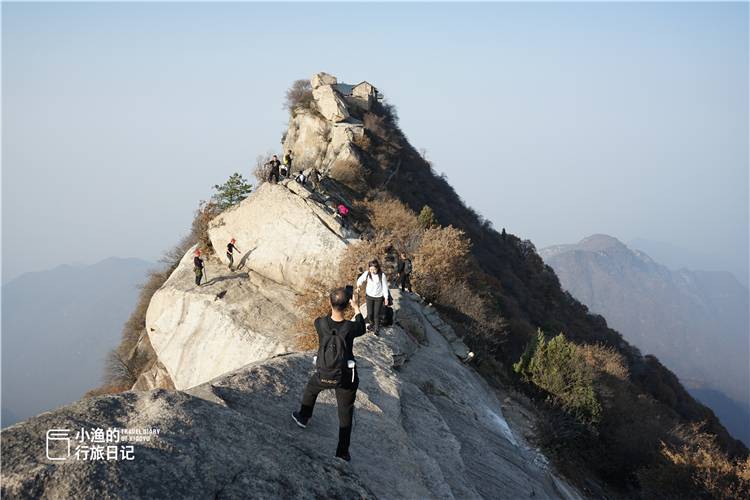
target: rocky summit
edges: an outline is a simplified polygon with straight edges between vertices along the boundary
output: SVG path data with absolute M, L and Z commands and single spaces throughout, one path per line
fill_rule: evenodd
M 130 391 L 84 399 L 9 427 L 2 432 L 3 461 L 2 496 L 10 498 L 579 498 L 577 490 L 557 476 L 546 457 L 527 441 L 527 429 L 517 428 L 506 420 L 497 390 L 489 385 L 466 360 L 470 349 L 436 310 L 415 294 L 394 292 L 395 323 L 376 336 L 369 332 L 354 343 L 361 383 L 356 401 L 350 463 L 334 458 L 338 425 L 334 393 L 322 393 L 307 429 L 297 428 L 290 415 L 299 406 L 302 390 L 313 369 L 313 352 L 297 349 L 299 310 L 295 302 L 311 280 L 335 276 L 339 255 L 361 236 L 328 207 L 327 194 L 344 198 L 357 179 L 336 175 L 337 168 L 358 169 L 358 146 L 365 132 L 355 110 L 369 109 L 380 96 L 370 83 L 340 84 L 335 77 L 320 72 L 310 80 L 315 107 L 294 111 L 282 146 L 295 154 L 295 165 L 319 170 L 326 179 L 317 191 L 288 180 L 263 184 L 243 201 L 209 222 L 208 235 L 216 252 L 206 259 L 206 284 L 195 286 L 191 247 L 149 303 L 145 330 L 134 350 L 156 354 Z M 102 452 L 109 453 L 106 431 L 128 432 L 135 429 L 144 434 L 123 450 L 121 440 L 112 459 L 95 459 L 93 445 L 80 460 L 81 442 L 87 431 L 104 432 Z M 241 251 L 230 271 L 223 251 L 229 238 L 236 238 Z M 60 444 L 69 446 L 63 461 L 56 453 Z

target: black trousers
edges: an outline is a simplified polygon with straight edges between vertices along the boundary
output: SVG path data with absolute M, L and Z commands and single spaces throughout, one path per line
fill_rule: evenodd
M 195 271 L 195 281 L 196 285 L 200 285 L 203 276 L 203 272 L 202 270 L 199 272 Z
M 226 254 L 229 261 L 229 268 L 231 269 L 233 265 L 233 253 L 227 252 L 227 254 Z
M 273 178 L 275 183 L 279 181 L 279 171 L 275 171 L 273 169 L 269 175 L 268 181 L 271 182 Z
M 410 274 L 403 273 L 399 275 L 399 282 L 400 288 L 402 291 L 407 289 L 411 292 L 410 275 Z
M 376 331 L 380 325 L 380 316 L 383 308 L 384 302 L 384 297 L 372 297 L 366 294 L 367 320 L 373 327 Z
M 354 406 L 359 379 L 355 369 L 354 383 L 351 382 L 351 371 L 345 371 L 344 376 L 344 382 L 341 387 L 334 388 L 337 401 L 338 414 L 339 420 L 339 437 L 336 454 L 340 455 L 348 452 L 351 436 Z M 310 378 L 304 390 L 302 400 L 300 412 L 301 416 L 308 419 L 312 416 L 314 407 L 318 395 L 321 391 L 332 388 L 321 385 L 317 370 Z

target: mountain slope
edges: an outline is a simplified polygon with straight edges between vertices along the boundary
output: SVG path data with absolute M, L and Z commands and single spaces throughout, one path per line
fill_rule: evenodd
M 4 285 L 2 291 L 2 333 L 3 337 L 2 366 L 3 426 L 9 425 L 18 420 L 78 399 L 88 390 L 97 384 L 102 375 L 106 353 L 118 343 L 122 326 L 135 303 L 138 292 L 137 286 L 143 282 L 152 263 L 137 259 L 110 258 L 93 265 L 83 267 L 63 266 L 47 271 L 24 274 Z
M 34 418 L 2 431 L 4 458 L 2 495 L 20 499 L 48 496 L 183 498 L 235 498 L 247 495 L 292 498 L 323 496 L 327 498 L 521 498 L 579 498 L 576 492 L 549 469 L 545 458 L 509 429 L 495 394 L 472 369 L 461 363 L 434 324 L 445 328 L 436 312 L 413 299 L 396 295 L 396 314 L 419 318 L 425 333 L 422 345 L 398 325 L 385 329 L 381 337 L 366 335 L 354 345 L 362 380 L 354 426 L 351 465 L 331 458 L 338 437 L 334 395 L 322 393 L 308 429 L 300 430 L 290 420 L 313 364 L 309 353 L 283 355 L 244 366 L 186 391 L 136 391 L 88 399 Z M 57 466 L 44 459 L 44 432 L 51 428 L 159 428 L 158 436 L 136 446 L 134 461 L 87 461 L 71 459 Z
M 747 408 L 750 395 L 750 366 L 748 360 L 748 291 L 730 273 L 681 270 L 672 271 L 654 261 L 644 253 L 632 250 L 614 238 L 596 234 L 574 245 L 560 245 L 540 251 L 546 262 L 554 268 L 564 287 L 596 313 L 601 314 L 631 342 L 645 352 L 655 354 L 693 389 L 720 391 Z M 740 420 L 741 425 L 734 425 L 729 429 L 746 442 L 750 442 L 750 420 Z M 724 404 L 713 408 L 722 416 L 718 410 L 729 407 Z M 727 414 L 726 423 L 737 419 Z
M 3 432 L 5 459 L 14 465 L 3 473 L 3 493 L 21 496 L 60 496 L 101 487 L 106 495 L 148 493 L 152 496 L 237 496 L 251 492 L 269 496 L 498 498 L 578 496 L 571 482 L 591 496 L 608 496 L 607 489 L 631 497 L 653 485 L 642 472 L 663 471 L 659 481 L 677 469 L 661 454 L 661 442 L 679 446 L 686 444 L 672 429 L 706 419 L 711 438 L 718 437 L 722 450 L 742 455 L 748 451 L 729 436 L 710 411 L 693 400 L 674 376 L 653 357 L 645 357 L 562 289 L 552 269 L 544 264 L 531 243 L 495 230 L 462 202 L 452 189 L 411 146 L 398 127 L 394 111 L 370 84 L 339 85 L 331 75 L 315 74 L 308 95 L 293 107 L 283 149 L 295 152 L 294 170 L 318 168 L 325 178 L 313 189 L 288 180 L 260 186 L 250 197 L 215 218 L 193 237 L 207 251 L 209 240 L 216 251 L 207 258 L 208 282 L 199 287 L 191 280 L 191 249 L 181 248 L 181 255 L 151 299 L 140 338 L 152 358 L 130 392 L 96 397 L 29 420 Z M 446 235 L 467 251 L 450 271 L 459 274 L 447 293 L 426 289 L 434 307 L 404 296 L 397 302 L 396 324 L 379 339 L 367 334 L 355 346 L 363 376 L 356 409 L 352 464 L 344 465 L 328 460 L 337 433 L 331 394 L 323 396 L 311 427 L 302 432 L 293 425 L 288 413 L 297 406 L 303 384 L 311 369 L 310 353 L 300 353 L 300 340 L 322 308 L 330 283 L 316 287 L 316 277 L 334 278 L 339 286 L 354 278 L 354 270 L 372 257 L 388 258 L 414 236 L 434 247 L 433 235 Z M 41 457 L 41 445 L 30 438 L 52 423 L 83 426 L 161 426 L 164 438 L 135 448 L 145 456 L 145 464 L 131 462 L 54 464 Z M 581 378 L 603 412 L 595 421 L 582 423 L 560 406 L 556 395 L 519 378 L 511 369 L 540 327 L 551 333 L 565 332 L 566 361 L 595 378 Z M 522 431 L 506 420 L 495 391 L 524 390 L 539 421 Z M 620 368 L 616 377 L 579 355 L 581 345 L 603 342 L 612 348 L 603 353 Z M 235 235 L 242 250 L 240 271 L 228 271 L 223 247 Z M 422 229 L 414 212 L 430 204 L 440 226 Z M 450 249 L 444 245 L 431 255 L 437 270 Z M 337 202 L 353 208 L 345 220 L 334 213 Z M 388 225 L 413 228 L 402 240 Z M 515 415 L 519 405 L 514 397 L 502 398 Z M 237 449 L 217 457 L 229 442 L 238 442 Z M 388 206 L 385 223 L 373 207 Z M 563 467 L 568 481 L 555 478 Z M 427 265 L 414 271 L 428 275 Z M 328 490 L 317 479 L 327 477 Z M 478 356 L 467 358 L 469 346 Z M 545 448 L 544 456 L 530 445 Z M 305 302 L 289 303 L 292 296 Z

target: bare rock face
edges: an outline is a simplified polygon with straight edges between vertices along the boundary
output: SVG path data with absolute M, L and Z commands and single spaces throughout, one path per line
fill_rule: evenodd
M 354 342 L 360 381 L 356 402 L 350 464 L 333 458 L 339 432 L 335 396 L 330 390 L 321 394 L 307 429 L 297 428 L 289 414 L 299 406 L 302 390 L 312 370 L 312 353 L 287 354 L 247 365 L 185 391 L 133 391 L 88 399 L 38 416 L 3 430 L 2 496 L 9 498 L 312 498 L 579 498 L 577 492 L 554 474 L 543 457 L 509 427 L 495 393 L 477 373 L 459 361 L 442 333 L 424 320 L 425 345 L 419 345 L 397 325 L 383 329 L 381 337 L 368 334 Z M 45 434 L 48 429 L 74 429 L 87 428 L 157 428 L 160 433 L 146 442 L 135 443 L 132 461 L 51 461 L 45 457 Z M 422 319 L 434 314 L 417 301 L 393 291 L 396 313 L 405 308 Z
M 146 324 L 149 337 L 159 361 L 166 370 L 177 389 L 187 389 L 251 362 L 292 350 L 296 336 L 294 328 L 297 313 L 294 306 L 296 296 L 291 288 L 268 279 L 252 271 L 231 272 L 216 260 L 209 260 L 205 269 L 209 280 L 201 287 L 195 286 L 191 251 L 190 251 L 164 285 L 154 295 L 147 310 Z M 153 375 L 143 374 L 148 378 L 136 387 L 142 388 Z
M 325 119 L 332 122 L 340 122 L 350 117 L 345 100 L 336 92 L 332 85 L 323 85 L 313 89 L 313 96 L 318 108 Z
M 320 72 L 313 75 L 311 79 L 311 83 L 313 90 L 324 85 L 337 85 L 337 78 L 334 76 L 324 72 Z
M 237 245 L 243 252 L 242 257 L 235 257 L 235 261 L 242 264 L 241 268 L 253 271 L 273 281 L 283 284 L 301 292 L 309 288 L 310 280 L 319 279 L 323 281 L 336 275 L 338 257 L 347 245 L 340 223 L 320 204 L 296 194 L 283 185 L 264 183 L 245 200 L 220 215 L 209 224 L 209 237 L 221 260 L 228 263 L 225 253 L 226 244 L 234 237 L 237 241 Z
M 325 280 L 335 275 L 338 257 L 345 248 L 350 235 L 341 225 L 338 219 L 319 202 L 311 199 L 309 191 L 295 182 L 276 184 L 265 183 L 243 202 L 218 216 L 209 224 L 209 236 L 216 254 L 205 260 L 206 278 L 201 286 L 195 286 L 192 249 L 185 255 L 177 268 L 152 298 L 145 318 L 148 338 L 159 361 L 139 377 L 133 389 L 172 388 L 187 389 L 252 362 L 292 351 L 298 335 L 295 325 L 299 314 L 296 307 L 297 294 L 306 290 L 314 279 Z M 226 245 L 234 237 L 243 253 L 235 256 L 234 269 L 229 269 L 225 251 Z
M 355 190 L 366 188 L 367 171 L 358 153 L 358 144 L 364 139 L 365 129 L 362 122 L 350 116 L 349 105 L 369 109 L 377 95 L 375 88 L 366 81 L 354 87 L 342 84 L 337 86 L 351 88 L 352 93 L 345 98 L 336 90 L 335 77 L 323 74 L 316 74 L 311 81 L 317 110 L 298 109 L 292 115 L 283 143 L 284 150 L 292 150 L 295 156 L 295 163 L 300 169 L 315 168 Z
M 284 151 L 292 150 L 294 157 L 295 169 L 298 165 L 300 169 L 315 168 L 322 172 L 327 164 L 329 142 L 328 138 L 332 127 L 331 123 L 326 120 L 318 113 L 305 109 L 298 109 L 290 120 L 283 146 Z

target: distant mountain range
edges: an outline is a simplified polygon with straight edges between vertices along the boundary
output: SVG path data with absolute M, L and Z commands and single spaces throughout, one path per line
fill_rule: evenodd
M 574 244 L 552 246 L 539 251 L 545 262 L 555 270 L 563 287 L 592 311 L 605 317 L 608 323 L 643 352 L 653 354 L 678 375 L 694 396 L 709 406 L 736 437 L 750 444 L 750 375 L 748 335 L 748 289 L 730 273 L 722 271 L 672 270 L 656 262 L 644 252 L 629 248 L 614 237 L 595 234 Z
M 134 307 L 139 291 L 137 286 L 145 281 L 148 270 L 154 267 L 153 263 L 133 258 L 110 258 L 93 265 L 85 266 L 62 265 L 51 270 L 24 274 L 2 285 L 2 426 L 5 427 L 28 417 L 78 399 L 88 390 L 100 385 L 106 353 L 119 343 L 122 327 Z
M 641 238 L 636 238 L 626 243 L 630 248 L 637 249 L 648 254 L 651 258 L 670 269 L 698 269 L 706 271 L 730 271 L 738 281 L 748 288 L 748 263 L 747 256 L 739 260 L 689 250 L 670 243 Z

